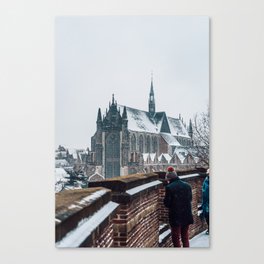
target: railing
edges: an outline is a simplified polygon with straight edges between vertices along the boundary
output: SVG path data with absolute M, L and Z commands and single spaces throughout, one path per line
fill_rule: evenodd
M 98 182 L 91 182 L 88 189 L 66 191 L 56 194 L 56 247 L 170 247 L 172 244 L 168 222 L 168 212 L 163 203 L 166 181 L 164 180 L 165 172 L 156 172 L 158 173 L 141 174 L 137 174 L 113 178 Z M 194 219 L 194 223 L 190 229 L 190 238 L 206 229 L 197 215 L 197 207 L 201 200 L 201 189 L 205 174 L 194 171 L 184 176 L 180 176 L 192 186 L 193 198 L 192 204 Z

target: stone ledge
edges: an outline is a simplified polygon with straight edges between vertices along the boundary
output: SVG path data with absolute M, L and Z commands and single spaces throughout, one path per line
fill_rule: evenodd
M 61 192 L 56 194 L 56 217 L 55 221 L 56 225 L 56 241 L 60 240 L 71 230 L 77 227 L 78 223 L 84 218 L 86 218 L 92 215 L 110 201 L 111 201 L 111 191 L 105 188 L 90 188 L 86 189 L 74 190 L 69 190 Z
M 108 179 L 107 179 L 103 181 L 91 182 L 89 183 L 89 187 L 104 187 L 110 189 L 114 192 L 122 193 L 127 191 L 128 190 L 133 188 L 150 182 L 158 179 L 159 178 L 157 174 L 155 173 L 150 173 L 146 174 L 134 174 L 125 176 L 121 176 Z
M 56 246 L 60 248 L 79 247 L 91 247 L 96 246 L 95 242 L 102 233 L 106 231 L 103 230 L 111 223 L 111 216 L 116 213 L 116 211 L 119 205 L 111 201 L 105 205 L 98 211 L 93 214 L 93 215 L 88 217 L 81 220 L 76 228 L 72 230 L 70 230 L 66 236 L 56 243 Z

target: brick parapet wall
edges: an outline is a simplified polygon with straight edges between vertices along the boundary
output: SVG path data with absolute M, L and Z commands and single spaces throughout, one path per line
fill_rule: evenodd
M 58 248 L 73 247 L 111 247 L 113 244 L 113 222 L 112 220 L 115 216 L 118 209 L 119 205 L 111 201 L 111 191 L 104 188 L 88 188 L 88 189 L 64 191 L 60 193 L 56 194 L 56 228 L 55 226 L 56 234 L 55 238 L 56 240 L 56 245 Z
M 162 183 L 158 179 L 158 175 L 153 173 L 148 174 L 123 176 L 100 182 L 93 183 L 93 186 L 104 186 L 112 190 L 112 200 L 120 204 L 120 208 L 117 212 L 116 216 L 113 220 L 114 238 L 114 247 L 158 247 L 159 229 L 158 210 L 159 206 L 158 202 L 159 198 L 159 190 L 162 186 Z
M 168 210 L 164 207 L 163 202 L 165 195 L 165 187 L 167 183 L 165 179 L 165 172 L 161 173 L 138 174 L 113 178 L 98 182 L 89 183 L 89 188 L 81 190 L 64 191 L 56 195 L 56 245 L 59 247 L 162 247 L 171 247 L 172 245 L 170 230 L 168 223 Z M 192 186 L 193 198 L 192 204 L 194 219 L 194 223 L 190 228 L 190 237 L 192 237 L 205 229 L 197 214 L 197 207 L 199 202 L 201 202 L 201 191 L 202 185 L 205 175 L 200 173 L 199 175 L 187 175 L 187 172 L 183 172 L 181 178 Z M 76 244 L 72 244 L 66 240 L 67 243 L 62 242 L 68 235 L 78 231 L 81 220 L 90 218 L 98 219 L 93 224 L 86 236 Z

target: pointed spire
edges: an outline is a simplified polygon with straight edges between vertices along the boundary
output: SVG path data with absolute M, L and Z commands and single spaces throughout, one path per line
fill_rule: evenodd
M 192 140 L 193 136 L 193 131 L 191 118 L 189 122 L 188 133 Z
M 114 94 L 112 94 L 112 105 L 114 105 L 114 100 L 115 102 L 114 98 Z
M 154 96 L 153 82 L 153 71 L 151 71 L 151 87 L 150 94 L 153 94 Z
M 191 119 L 190 118 L 189 125 L 189 129 L 188 127 L 189 133 L 191 132 L 192 133 L 193 132 L 192 123 Z
M 127 112 L 126 107 L 125 105 L 123 111 L 122 115 L 122 119 L 127 119 Z
M 155 112 L 155 102 L 154 95 L 153 80 L 153 72 L 151 72 L 151 84 L 149 96 L 149 112 L 151 116 L 154 116 Z
M 102 121 L 101 110 L 99 107 L 98 111 L 97 122 L 100 121 Z

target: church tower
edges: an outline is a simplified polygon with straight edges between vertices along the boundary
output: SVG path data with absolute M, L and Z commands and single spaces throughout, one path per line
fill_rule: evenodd
M 103 173 L 106 178 L 111 178 L 116 176 L 120 176 L 120 169 L 121 165 L 120 162 L 121 158 L 120 156 L 121 150 L 120 146 L 121 140 L 122 122 L 122 118 L 120 112 L 117 108 L 117 103 L 114 98 L 114 95 L 112 95 L 112 103 L 110 103 L 109 111 L 106 111 L 106 115 L 103 119 L 102 129 L 103 133 Z
M 153 72 L 151 75 L 151 86 L 149 96 L 149 114 L 152 116 L 154 116 L 155 112 L 155 101 L 154 96 L 153 81 Z
M 102 141 L 102 127 L 103 123 L 102 122 L 101 110 L 99 107 L 98 111 L 97 120 L 96 125 L 97 123 L 97 130 L 95 136 L 95 140 L 94 144 L 96 159 L 96 164 L 97 166 L 101 166 L 102 164 L 102 148 L 103 150 Z

